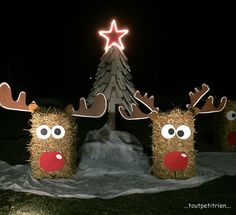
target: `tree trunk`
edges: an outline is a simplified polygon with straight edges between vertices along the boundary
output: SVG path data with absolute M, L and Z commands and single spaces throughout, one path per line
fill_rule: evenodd
M 116 126 L 116 113 L 114 112 L 108 112 L 108 119 L 107 123 L 111 128 L 111 129 L 115 130 Z
M 107 124 L 111 127 L 111 129 L 115 130 L 116 126 L 116 94 L 115 89 L 113 86 L 112 89 L 110 100 L 108 100 L 108 120 Z

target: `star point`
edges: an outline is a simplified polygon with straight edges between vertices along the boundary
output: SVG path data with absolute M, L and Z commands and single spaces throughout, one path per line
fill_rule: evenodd
M 117 29 L 117 25 L 115 20 L 113 19 L 111 23 L 110 29 L 107 31 L 99 31 L 99 35 L 105 38 L 106 39 L 106 43 L 105 50 L 107 52 L 111 46 L 116 46 L 120 49 L 123 50 L 124 48 L 123 44 L 121 40 L 123 36 L 125 36 L 128 32 L 128 30 L 127 29 L 119 30 Z

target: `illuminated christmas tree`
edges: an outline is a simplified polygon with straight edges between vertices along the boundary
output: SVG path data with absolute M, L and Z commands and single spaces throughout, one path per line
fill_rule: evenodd
M 105 53 L 102 57 L 95 76 L 95 81 L 92 88 L 87 100 L 89 104 L 93 102 L 94 96 L 98 93 L 104 93 L 106 97 L 108 104 L 108 125 L 115 130 L 116 114 L 116 110 L 119 105 L 124 106 L 129 112 L 132 103 L 136 103 L 133 97 L 135 90 L 133 83 L 131 82 L 132 76 L 130 72 L 130 68 L 127 62 L 127 58 L 123 52 L 124 47 L 122 43 L 121 38 L 127 34 L 129 30 L 118 30 L 115 19 L 111 23 L 110 30 L 106 31 L 99 31 L 99 35 L 100 35 L 106 39 Z

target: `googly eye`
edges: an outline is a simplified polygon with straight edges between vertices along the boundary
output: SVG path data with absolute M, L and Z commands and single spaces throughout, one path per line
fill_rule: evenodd
M 188 139 L 191 135 L 191 131 L 189 127 L 185 125 L 183 125 L 179 126 L 176 130 L 176 135 L 181 139 Z
M 53 138 L 58 139 L 59 139 L 63 138 L 65 134 L 65 130 L 62 126 L 58 125 L 52 127 L 52 132 L 51 130 Z
M 37 137 L 41 139 L 46 139 L 50 137 L 51 133 L 51 132 L 50 128 L 46 125 L 41 125 L 37 127 L 36 132 Z
M 168 139 L 172 138 L 175 134 L 175 130 L 174 126 L 170 124 L 167 124 L 163 126 L 161 130 L 161 134 L 164 138 Z
M 231 110 L 232 111 L 228 111 L 226 114 L 226 118 L 230 121 L 232 121 L 236 119 L 236 112 Z

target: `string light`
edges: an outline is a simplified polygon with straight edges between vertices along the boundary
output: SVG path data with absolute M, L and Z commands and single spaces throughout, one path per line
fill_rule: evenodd
M 106 39 L 105 51 L 107 52 L 111 46 L 116 46 L 120 49 L 123 50 L 124 48 L 123 44 L 121 40 L 122 37 L 128 33 L 128 31 L 127 29 L 119 30 L 117 29 L 117 25 L 115 20 L 112 20 L 110 28 L 108 31 L 99 31 L 99 35 L 100 35 Z

